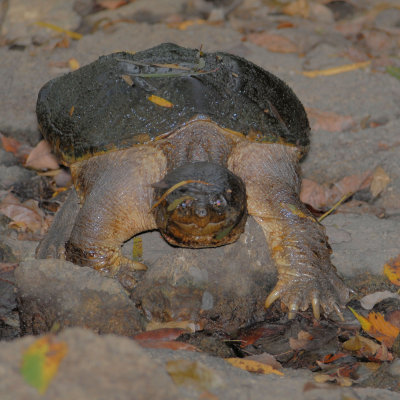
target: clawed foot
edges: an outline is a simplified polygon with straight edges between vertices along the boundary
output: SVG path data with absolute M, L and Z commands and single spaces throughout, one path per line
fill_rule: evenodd
M 316 319 L 320 319 L 321 309 L 326 316 L 334 312 L 342 320 L 344 320 L 341 308 L 349 299 L 350 291 L 334 271 L 324 272 L 318 270 L 318 275 L 301 273 L 292 275 L 288 273 L 284 274 L 280 274 L 278 281 L 275 287 L 266 299 L 265 306 L 267 308 L 279 298 L 283 304 L 288 307 L 288 318 L 293 319 L 299 310 L 304 311 L 311 305 Z
M 108 276 L 117 278 L 123 287 L 128 290 L 132 290 L 136 284 L 136 280 L 134 276 L 134 271 L 142 271 L 147 270 L 147 266 L 144 264 L 127 258 L 122 256 L 120 256 L 115 259 L 111 265 L 100 267 L 102 268 L 97 269 Z

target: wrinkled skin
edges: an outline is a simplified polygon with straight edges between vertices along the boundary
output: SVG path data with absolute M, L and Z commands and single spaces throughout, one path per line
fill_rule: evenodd
M 319 224 L 299 199 L 300 181 L 298 173 L 298 152 L 296 147 L 282 144 L 258 143 L 231 134 L 210 121 L 198 120 L 187 125 L 158 142 L 107 153 L 72 165 L 74 183 L 80 199 L 81 207 L 65 249 L 66 259 L 80 265 L 86 265 L 119 277 L 126 283 L 131 270 L 146 268 L 141 264 L 121 256 L 121 244 L 138 233 L 159 228 L 166 239 L 177 245 L 196 247 L 218 246 L 235 240 L 241 234 L 247 213 L 253 216 L 264 232 L 267 244 L 278 271 L 278 282 L 265 301 L 267 307 L 279 298 L 288 308 L 289 318 L 293 318 L 298 310 L 305 310 L 311 305 L 316 319 L 320 316 L 321 310 L 327 315 L 334 312 L 341 316 L 340 307 L 348 301 L 349 291 L 337 274 L 330 260 L 330 250 L 323 226 Z M 176 197 L 183 201 L 177 202 L 168 196 L 161 203 L 157 204 L 164 191 L 160 189 L 172 172 L 187 164 L 212 162 L 227 170 L 246 188 L 234 189 L 226 176 L 220 192 L 210 193 L 211 187 L 201 189 L 201 183 L 192 184 Z M 226 201 L 226 191 L 233 190 L 239 193 L 236 202 L 229 211 L 218 214 L 215 208 L 216 201 Z M 166 215 L 173 221 L 182 221 L 182 215 L 190 215 L 181 234 L 165 229 Z M 190 179 L 191 174 L 178 174 L 174 182 L 184 179 Z M 233 225 L 227 234 L 218 236 L 218 232 Z M 189 214 L 184 212 L 185 206 L 191 210 Z

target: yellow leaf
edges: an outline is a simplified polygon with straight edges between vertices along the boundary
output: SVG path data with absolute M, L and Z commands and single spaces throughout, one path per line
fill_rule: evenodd
M 238 358 L 226 358 L 225 360 L 235 367 L 251 372 L 259 373 L 264 374 L 274 374 L 282 376 L 284 375 L 282 372 L 277 370 L 271 366 L 254 360 L 249 360 Z
M 363 330 L 368 331 L 370 331 L 372 326 L 368 319 L 357 313 L 353 308 L 349 307 L 348 307 L 360 323 Z
M 65 29 L 54 24 L 49 23 L 41 21 L 37 21 L 39 22 L 36 22 L 36 25 L 56 31 L 56 32 L 65 33 L 65 34 L 73 39 L 78 40 L 82 38 L 83 36 L 82 34 L 68 30 Z
M 334 75 L 366 67 L 370 65 L 371 61 L 365 61 L 367 62 L 362 62 L 350 64 L 342 65 L 343 66 L 334 67 L 322 70 L 306 71 L 301 72 L 304 76 L 312 78 L 320 76 L 327 76 Z
M 168 24 L 168 27 L 173 28 L 180 30 L 185 30 L 189 27 L 195 25 L 199 25 L 204 24 L 207 22 L 203 19 L 195 19 L 191 20 L 187 20 L 182 22 L 176 23 L 172 23 Z
M 178 385 L 193 386 L 200 390 L 207 391 L 222 385 L 222 381 L 215 371 L 207 367 L 196 361 L 193 361 L 181 359 L 171 360 L 167 361 L 166 366 L 167 373 L 169 374 L 174 383 Z
M 70 58 L 68 61 L 68 65 L 70 69 L 71 70 L 73 71 L 79 69 L 80 65 L 78 61 L 74 58 Z
M 396 258 L 389 260 L 389 262 L 384 265 L 384 273 L 390 281 L 394 284 L 398 286 L 400 286 L 400 253 Z
M 162 107 L 170 108 L 173 107 L 173 103 L 161 97 L 154 95 L 150 95 L 148 98 L 148 100 Z
M 389 322 L 385 320 L 383 315 L 380 313 L 371 312 L 369 315 L 369 320 L 374 330 L 377 331 L 374 335 L 380 342 L 385 341 L 384 336 L 395 339 L 400 332 L 399 328 L 393 325 Z
M 49 384 L 54 377 L 58 370 L 59 365 L 61 361 L 67 353 L 68 348 L 66 342 L 55 342 L 53 335 L 47 335 L 37 340 L 27 349 L 23 355 L 23 360 L 21 369 L 21 373 L 27 383 L 34 387 L 42 394 L 47 390 Z

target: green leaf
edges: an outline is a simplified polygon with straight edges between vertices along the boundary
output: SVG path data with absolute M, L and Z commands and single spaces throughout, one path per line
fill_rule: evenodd
M 385 71 L 394 77 L 400 80 L 400 68 L 398 67 L 388 66 Z

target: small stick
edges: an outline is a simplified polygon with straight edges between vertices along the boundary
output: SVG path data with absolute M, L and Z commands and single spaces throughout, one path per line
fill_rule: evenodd
M 341 199 L 333 205 L 331 209 L 330 209 L 318 218 L 317 221 L 320 222 L 335 210 L 346 200 L 354 194 L 353 192 L 349 192 L 341 197 Z

